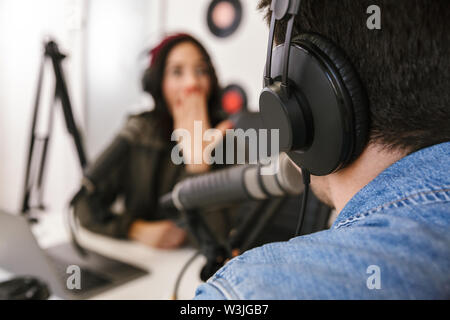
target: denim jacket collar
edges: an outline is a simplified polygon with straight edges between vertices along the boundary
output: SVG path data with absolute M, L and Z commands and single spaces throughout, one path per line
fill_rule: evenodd
M 417 203 L 423 203 L 423 201 L 431 201 L 440 200 L 434 196 L 441 191 L 448 191 L 439 196 L 448 197 L 450 186 L 450 142 L 446 142 L 425 148 L 411 154 L 401 159 L 386 169 L 368 184 L 359 191 L 346 205 L 333 224 L 332 228 L 339 228 L 364 217 L 374 211 L 380 211 L 387 208 L 405 205 L 413 206 Z

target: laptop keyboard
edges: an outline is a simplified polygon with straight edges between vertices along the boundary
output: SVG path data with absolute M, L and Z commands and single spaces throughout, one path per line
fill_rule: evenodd
M 92 271 L 88 269 L 80 267 L 80 273 L 81 277 L 80 282 L 80 289 L 70 289 L 66 286 L 67 290 L 76 295 L 76 294 L 85 293 L 92 290 L 108 285 L 112 283 L 111 279 L 98 273 Z M 69 265 L 65 262 L 52 258 L 53 264 L 57 271 L 58 276 L 63 280 L 63 284 L 66 284 L 69 278 L 73 274 L 67 273 L 67 269 Z

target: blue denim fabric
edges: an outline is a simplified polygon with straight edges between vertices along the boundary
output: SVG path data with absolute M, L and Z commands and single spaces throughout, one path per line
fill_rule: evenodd
M 450 299 L 450 142 L 426 148 L 405 157 L 388 168 L 362 189 L 349 201 L 329 230 L 294 238 L 287 242 L 272 243 L 249 251 L 231 260 L 204 284 L 197 288 L 195 299 Z M 381 286 L 378 290 L 372 286 L 377 283 Z M 369 266 L 376 266 L 378 273 Z M 379 283 L 373 280 L 378 276 Z

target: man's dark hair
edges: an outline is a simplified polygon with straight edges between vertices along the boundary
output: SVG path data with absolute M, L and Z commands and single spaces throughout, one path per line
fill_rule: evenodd
M 155 102 L 154 112 L 160 117 L 160 125 L 170 134 L 172 130 L 172 119 L 169 113 L 166 101 L 162 91 L 162 86 L 167 59 L 170 53 L 174 47 L 182 43 L 189 42 L 195 45 L 201 52 L 207 64 L 209 74 L 211 83 L 211 90 L 208 102 L 208 112 L 210 117 L 211 125 L 215 126 L 223 119 L 223 115 L 220 102 L 221 91 L 215 69 L 212 63 L 210 56 L 204 46 L 195 38 L 189 35 L 185 34 L 170 41 L 160 49 L 153 63 L 145 70 L 141 81 L 143 90 L 151 94 Z
M 358 72 L 368 94 L 370 111 L 370 140 L 390 148 L 400 148 L 410 153 L 422 148 L 450 140 L 450 2 L 446 0 L 378 0 L 374 1 L 338 0 L 302 0 L 300 7 L 300 14 L 295 19 L 294 34 L 305 32 L 317 33 L 329 39 L 343 49 Z M 381 30 L 369 30 L 366 23 L 371 14 L 366 13 L 369 5 L 378 5 L 381 10 Z M 282 21 L 278 26 L 275 33 L 275 42 L 280 45 L 284 40 L 287 21 Z M 270 0 L 260 0 L 258 9 L 267 10 L 266 19 L 270 23 Z

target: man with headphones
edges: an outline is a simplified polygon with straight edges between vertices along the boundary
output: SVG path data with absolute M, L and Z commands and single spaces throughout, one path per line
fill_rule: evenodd
M 246 252 L 230 261 L 196 291 L 196 299 L 450 299 L 450 124 L 450 7 L 446 0 L 381 0 L 377 1 L 285 0 L 260 0 L 259 9 L 266 9 L 270 30 L 263 90 L 260 96 L 260 111 L 267 129 L 280 129 L 280 149 L 288 154 L 302 171 L 307 193 L 309 181 L 314 192 L 321 200 L 336 209 L 338 216 L 330 229 L 306 236 L 296 237 L 287 242 L 272 243 Z M 381 9 L 380 29 L 372 30 L 367 25 L 368 7 L 375 4 Z

